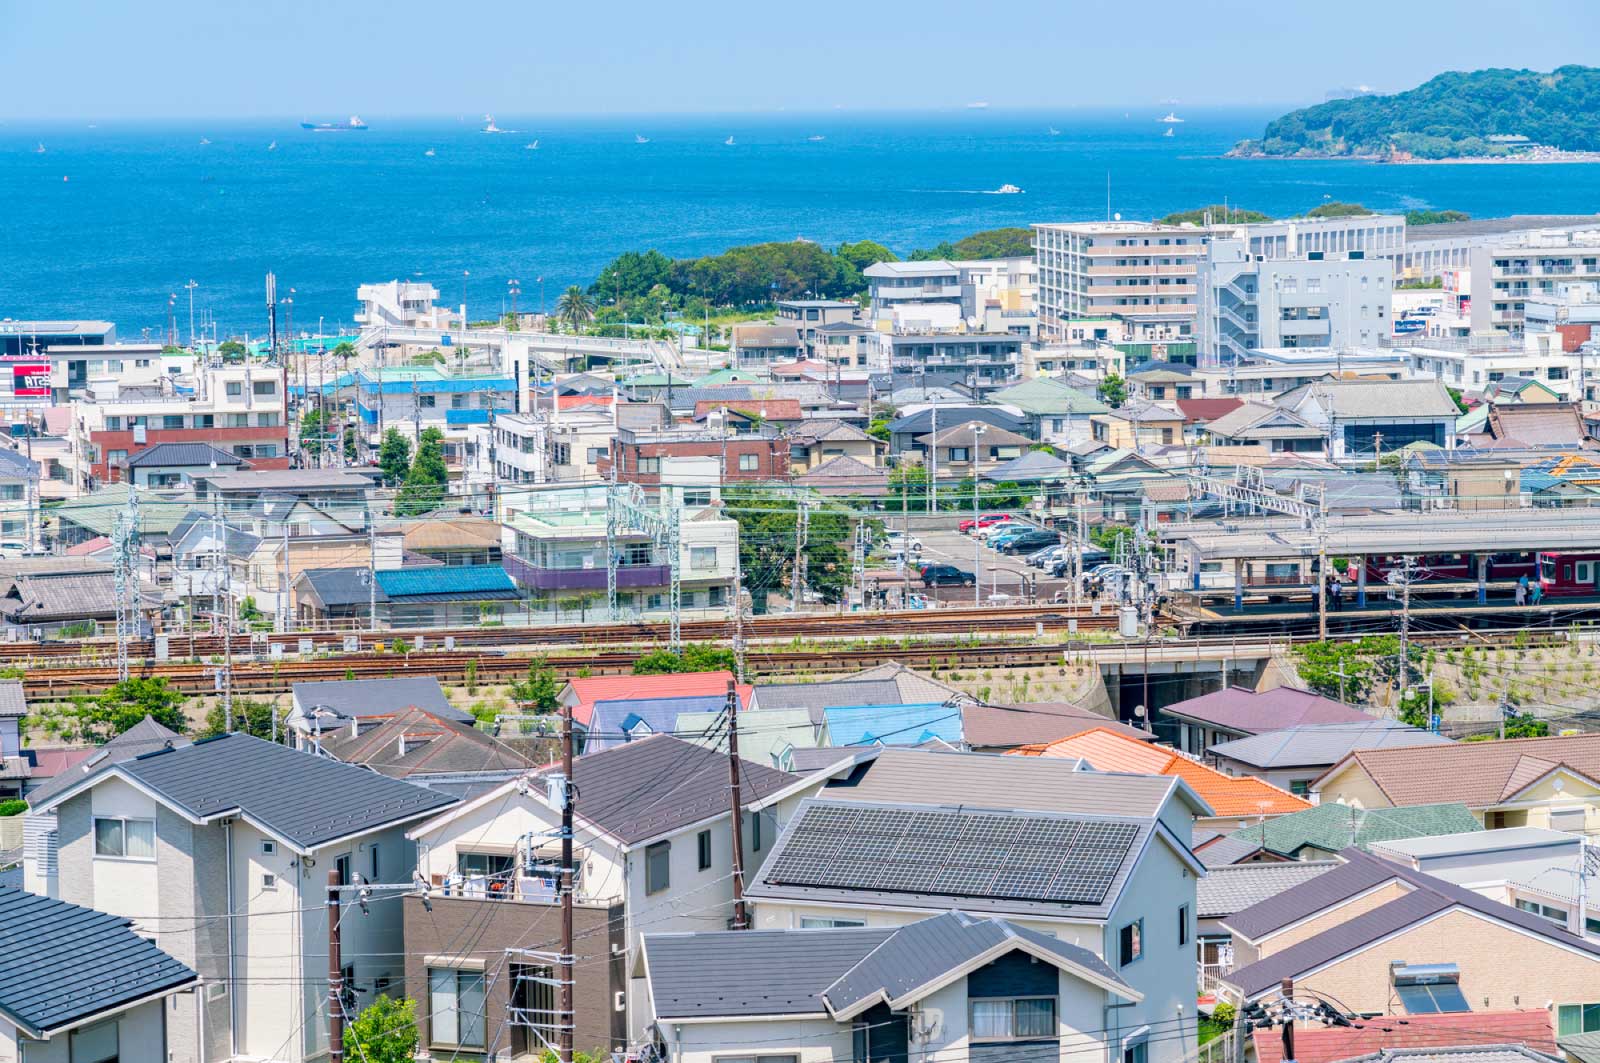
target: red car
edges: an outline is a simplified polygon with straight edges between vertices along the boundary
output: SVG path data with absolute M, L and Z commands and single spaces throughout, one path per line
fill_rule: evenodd
M 997 523 L 1013 519 L 1009 513 L 989 513 L 983 515 L 975 521 L 969 518 L 958 523 L 958 530 L 964 533 L 969 533 L 978 528 L 985 528 Z

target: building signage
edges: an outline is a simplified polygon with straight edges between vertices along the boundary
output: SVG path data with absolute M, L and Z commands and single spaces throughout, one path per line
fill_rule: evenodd
M 48 398 L 51 393 L 51 366 L 47 363 L 16 363 L 11 366 L 13 381 L 13 393 L 16 398 Z

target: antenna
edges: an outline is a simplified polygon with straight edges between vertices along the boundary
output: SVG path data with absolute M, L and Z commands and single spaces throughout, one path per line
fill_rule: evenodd
M 1112 220 L 1111 199 L 1111 171 L 1108 169 L 1106 173 L 1106 217 L 1108 221 Z

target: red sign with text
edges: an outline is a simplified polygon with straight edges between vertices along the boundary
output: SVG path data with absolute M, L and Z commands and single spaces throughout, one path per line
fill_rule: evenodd
M 14 396 L 18 398 L 47 398 L 51 395 L 50 378 L 50 364 L 13 364 L 12 368 Z

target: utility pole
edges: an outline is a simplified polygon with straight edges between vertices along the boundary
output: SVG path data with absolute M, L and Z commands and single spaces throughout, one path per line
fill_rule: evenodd
M 793 611 L 798 614 L 802 607 L 805 578 L 805 559 L 804 550 L 806 543 L 808 528 L 808 514 L 806 502 L 802 499 L 797 499 L 796 532 L 795 553 L 792 570 Z
M 561 954 L 559 1053 L 558 1063 L 572 1063 L 574 1048 L 573 988 L 575 972 L 574 955 L 573 868 L 573 832 L 575 788 L 573 784 L 573 724 L 571 707 L 565 704 L 562 709 L 562 818 L 561 841 Z
M 1402 699 L 1407 691 L 1409 663 L 1408 650 L 1409 628 L 1409 610 L 1412 557 L 1406 554 L 1402 559 L 1402 614 L 1401 618 L 1399 676 Z
M 732 882 L 734 913 L 731 929 L 738 930 L 748 929 L 747 911 L 744 896 L 744 884 L 741 779 L 738 749 L 738 733 L 737 718 L 739 707 L 739 698 L 735 681 L 728 682 L 727 703 L 731 810 Z
M 330 868 L 327 875 L 328 966 L 328 998 L 330 1063 L 344 1063 L 344 995 L 340 924 L 340 889 L 342 885 L 337 868 Z
M 1282 1035 L 1283 1057 L 1284 1063 L 1296 1063 L 1294 1030 L 1295 1014 L 1292 1008 L 1287 1010 L 1282 1029 Z M 1282 979 L 1281 988 L 1282 996 L 1286 1002 L 1292 1002 L 1294 989 L 1293 978 L 1286 977 Z
M 377 550 L 377 537 L 375 521 L 369 504 L 366 514 L 369 550 L 368 594 L 368 626 L 371 631 L 376 632 L 377 583 L 376 578 Z

